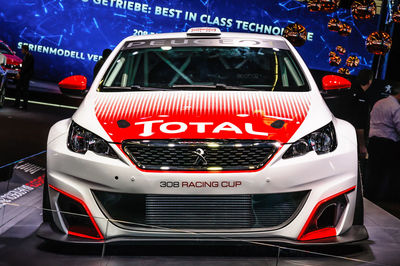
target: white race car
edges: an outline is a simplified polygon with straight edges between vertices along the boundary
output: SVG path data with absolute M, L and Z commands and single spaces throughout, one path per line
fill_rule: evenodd
M 101 68 L 83 102 L 72 118 L 56 123 L 49 132 L 47 155 L 47 176 L 44 192 L 44 222 L 37 233 L 44 238 L 58 241 L 88 243 L 100 243 L 117 241 L 150 242 L 176 241 L 180 242 L 253 240 L 297 244 L 326 244 L 350 242 L 366 239 L 368 235 L 362 223 L 362 197 L 358 179 L 357 144 L 355 129 L 348 123 L 333 116 L 326 105 L 307 67 L 293 46 L 284 37 L 242 33 L 222 33 L 216 28 L 194 28 L 185 33 L 175 33 L 128 37 L 117 46 Z M 65 91 L 86 90 L 86 78 L 74 75 L 62 81 L 59 86 Z M 327 89 L 337 89 L 350 86 L 348 80 L 332 75 L 324 80 Z

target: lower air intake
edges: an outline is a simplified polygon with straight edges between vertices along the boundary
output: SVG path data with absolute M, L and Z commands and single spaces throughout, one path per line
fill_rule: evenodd
M 274 229 L 283 226 L 291 221 L 296 215 L 301 208 L 308 194 L 308 191 L 303 191 L 290 193 L 243 195 L 147 195 L 112 193 L 100 191 L 94 191 L 95 198 L 103 211 L 110 220 L 115 224 L 125 227 L 144 227 L 148 226 L 158 228 L 185 229 L 242 229 L 261 228 Z

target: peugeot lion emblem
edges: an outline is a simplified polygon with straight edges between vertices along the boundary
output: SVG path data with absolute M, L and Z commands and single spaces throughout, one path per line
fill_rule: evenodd
M 199 148 L 197 148 L 196 151 L 193 151 L 194 154 L 197 155 L 195 162 L 192 164 L 197 165 L 207 165 L 207 161 L 204 156 L 205 152 L 203 149 Z

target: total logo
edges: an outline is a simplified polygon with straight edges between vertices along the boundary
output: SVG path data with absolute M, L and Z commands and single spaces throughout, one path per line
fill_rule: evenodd
M 183 122 L 166 122 L 165 124 L 163 120 L 154 120 L 150 121 L 138 122 L 134 124 L 137 126 L 143 126 L 143 131 L 138 135 L 143 137 L 147 137 L 151 136 L 155 134 L 154 130 L 157 129 L 163 133 L 168 134 L 174 134 L 183 133 L 187 131 L 189 127 L 194 127 L 197 131 L 197 133 L 204 133 L 207 131 L 216 134 L 223 132 L 233 132 L 237 134 L 243 134 L 243 132 L 254 135 L 263 136 L 267 136 L 270 134 L 266 132 L 254 131 L 252 123 L 244 123 L 244 130 L 240 128 L 236 125 L 230 122 L 223 122 L 219 124 L 215 124 L 212 122 L 191 122 L 187 123 Z

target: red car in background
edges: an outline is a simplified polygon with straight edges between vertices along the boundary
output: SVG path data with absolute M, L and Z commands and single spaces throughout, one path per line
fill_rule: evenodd
M 6 43 L 1 40 L 0 41 L 0 66 L 3 70 L 7 72 L 7 76 L 8 80 L 15 81 L 15 77 L 16 75 L 20 70 L 22 66 L 22 59 L 15 55 L 15 53 Z

